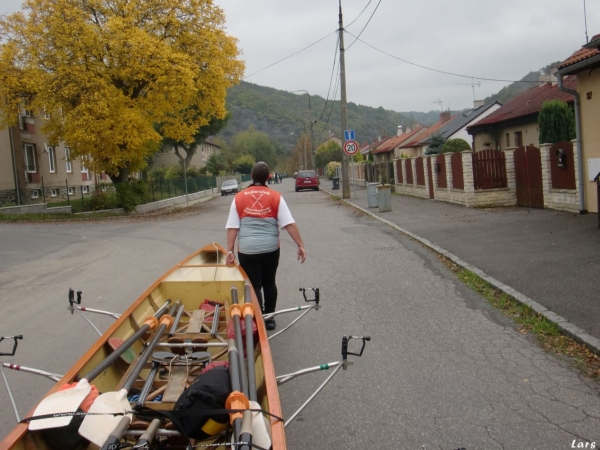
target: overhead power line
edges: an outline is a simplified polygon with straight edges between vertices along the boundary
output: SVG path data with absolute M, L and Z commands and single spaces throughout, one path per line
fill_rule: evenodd
M 332 84 L 334 77 L 339 45 L 339 37 L 338 37 L 336 45 L 332 70 L 327 96 L 323 111 L 319 117 L 319 121 L 322 121 L 322 119 L 327 108 L 327 107 L 329 100 L 329 96 L 331 89 Z
M 539 83 L 539 81 L 517 80 L 496 79 L 492 78 L 479 77 L 471 75 L 458 74 L 437 69 L 421 65 L 401 58 L 384 51 L 364 41 L 358 37 L 346 30 L 343 30 L 348 34 L 353 37 L 357 40 L 371 48 L 385 55 L 405 63 L 411 65 L 427 70 L 443 74 L 465 78 L 487 81 L 507 82 L 514 83 L 512 82 L 521 83 Z
M 361 31 L 356 38 L 346 49 L 347 50 L 355 43 L 362 34 L 370 22 L 378 8 L 381 3 L 381 0 L 379 0 L 378 4 L 377 5 L 374 10 L 369 19 Z
M 313 46 L 322 41 L 331 35 L 338 32 L 338 30 L 335 30 L 335 31 L 305 47 L 298 51 L 288 56 L 269 65 L 251 74 L 244 77 L 243 78 L 244 80 L 255 75 L 288 59 L 296 55 Z
M 345 27 L 349 27 L 359 19 L 362 14 L 363 14 L 370 4 L 372 0 L 369 0 L 369 1 L 365 7 L 357 17 L 349 24 Z

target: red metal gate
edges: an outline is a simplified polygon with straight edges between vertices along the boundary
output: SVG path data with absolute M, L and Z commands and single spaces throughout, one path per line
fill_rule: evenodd
M 541 159 L 540 149 L 532 146 L 518 148 L 514 153 L 517 201 L 517 205 L 535 208 L 544 208 Z
M 434 188 L 433 184 L 432 167 L 432 158 L 430 157 L 431 158 L 427 158 L 428 180 L 429 193 L 429 197 L 430 199 L 434 199 Z

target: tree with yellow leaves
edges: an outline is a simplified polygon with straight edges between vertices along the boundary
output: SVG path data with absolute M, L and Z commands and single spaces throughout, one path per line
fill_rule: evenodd
M 0 19 L 0 112 L 0 126 L 14 124 L 21 108 L 43 111 L 51 116 L 43 129 L 51 143 L 63 142 L 71 148 L 73 157 L 88 157 L 92 170 L 106 172 L 115 183 L 126 181 L 131 173 L 145 167 L 145 158 L 157 150 L 163 137 L 182 142 L 193 143 L 196 132 L 213 118 L 224 118 L 226 89 L 240 81 L 244 69 L 236 39 L 224 33 L 224 13 L 209 0 L 26 0 L 22 11 Z

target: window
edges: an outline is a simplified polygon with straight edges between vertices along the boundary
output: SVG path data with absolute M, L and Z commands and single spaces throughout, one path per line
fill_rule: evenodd
M 506 147 L 509 148 L 510 148 L 510 134 L 508 133 L 506 133 Z
M 32 190 L 31 194 L 31 198 L 34 199 L 40 198 L 39 197 L 39 190 Z
M 90 191 L 88 191 L 88 186 L 82 186 L 82 193 L 86 194 Z
M 52 197 L 57 197 L 58 195 L 58 190 L 57 188 L 53 188 L 50 190 L 51 196 Z
M 81 157 L 81 173 L 84 173 L 88 175 L 89 178 L 89 170 L 86 166 L 87 161 L 87 157 Z
M 72 163 L 70 159 L 70 149 L 67 147 L 65 147 L 65 152 L 66 168 L 66 172 L 68 173 L 72 173 Z
M 74 188 L 72 187 L 68 187 L 68 195 L 74 195 Z
M 55 157 L 55 148 L 52 146 L 46 146 L 46 152 L 48 153 L 49 163 L 49 171 L 50 173 L 54 173 L 56 172 Z
M 523 146 L 522 132 L 520 131 L 514 133 L 515 146 L 518 147 L 518 148 Z
M 36 173 L 37 171 L 36 156 L 35 145 L 31 144 L 23 144 L 26 171 L 29 173 Z

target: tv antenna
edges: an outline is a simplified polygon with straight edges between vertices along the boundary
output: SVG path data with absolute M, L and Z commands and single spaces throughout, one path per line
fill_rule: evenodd
M 472 88 L 473 94 L 473 98 L 474 102 L 476 100 L 475 93 L 475 87 L 479 87 L 481 86 L 481 82 L 479 80 L 475 82 L 473 78 L 471 83 L 456 83 L 460 85 L 471 86 Z
M 438 99 L 439 100 L 432 102 L 439 105 L 440 107 L 440 111 L 443 112 L 443 103 L 442 101 Z

